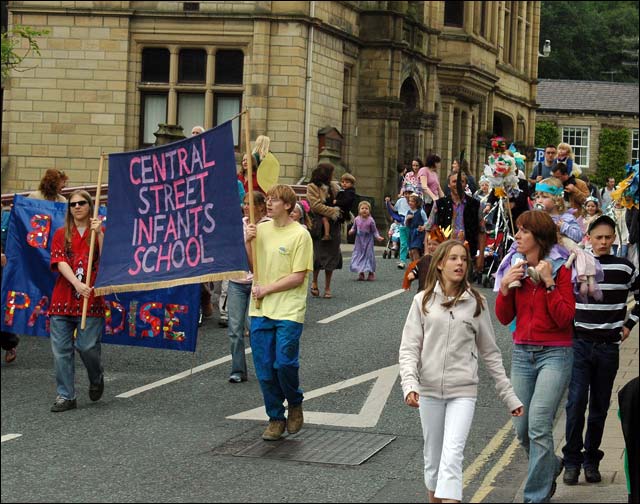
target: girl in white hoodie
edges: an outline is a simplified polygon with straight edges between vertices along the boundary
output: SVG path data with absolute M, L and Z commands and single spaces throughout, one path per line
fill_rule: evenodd
M 419 408 L 424 438 L 424 476 L 430 502 L 461 501 L 463 485 L 462 472 L 463 453 L 475 409 L 478 379 L 478 354 L 482 357 L 489 372 L 495 380 L 497 392 L 513 416 L 523 415 L 522 403 L 515 394 L 503 366 L 501 353 L 496 343 L 486 299 L 467 282 L 467 274 L 471 260 L 468 251 L 460 241 L 450 240 L 439 245 L 433 255 L 424 291 L 415 296 L 404 327 L 399 354 L 400 374 L 405 401 L 410 407 Z

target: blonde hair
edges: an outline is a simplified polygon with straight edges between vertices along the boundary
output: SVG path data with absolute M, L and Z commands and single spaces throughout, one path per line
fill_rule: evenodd
M 269 151 L 270 145 L 270 138 L 263 135 L 259 135 L 256 139 L 252 153 L 254 156 L 258 154 L 260 161 L 266 156 Z
M 358 205 L 358 212 L 359 212 L 361 207 L 364 206 L 366 206 L 371 214 L 371 206 L 369 202 L 365 200 L 362 200 Z
M 65 221 L 64 225 L 65 233 L 65 252 L 71 252 L 72 248 L 72 233 L 75 222 L 71 210 L 72 206 L 69 204 L 67 206 L 67 212 L 65 216 Z M 83 190 L 74 190 L 69 197 L 69 203 L 70 203 L 74 196 L 80 196 L 88 203 L 89 209 L 88 215 L 90 219 L 93 215 L 94 209 L 94 203 L 90 194 Z M 91 233 L 85 233 L 85 239 L 89 244 Z
M 566 204 L 562 193 L 556 196 L 552 194 L 542 191 L 538 191 L 545 194 L 549 194 L 552 198 L 555 206 L 559 213 L 564 213 L 566 209 Z M 539 184 L 543 184 L 559 188 L 564 190 L 562 182 L 558 179 L 554 177 L 550 177 L 539 182 Z
M 562 142 L 560 143 L 559 143 L 556 149 L 558 152 L 561 148 L 566 150 L 567 152 L 567 156 L 571 159 L 575 161 L 574 156 L 574 154 L 571 147 L 568 143 Z

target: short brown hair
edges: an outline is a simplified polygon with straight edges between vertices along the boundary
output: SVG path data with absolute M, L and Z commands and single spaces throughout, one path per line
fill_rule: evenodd
M 554 245 L 558 243 L 558 234 L 557 227 L 550 215 L 544 211 L 537 210 L 523 212 L 516 220 L 516 226 L 521 227 L 532 233 L 536 242 L 540 248 L 539 261 L 548 255 Z
M 356 178 L 351 174 L 349 173 L 345 173 L 341 176 L 341 180 L 345 180 L 349 181 L 353 184 L 357 183 L 356 182 Z
M 281 200 L 286 204 L 284 205 L 289 205 L 288 213 L 290 213 L 295 207 L 297 201 L 297 197 L 294 191 L 290 186 L 283 184 L 279 184 L 272 187 L 267 193 L 268 197 L 276 198 Z

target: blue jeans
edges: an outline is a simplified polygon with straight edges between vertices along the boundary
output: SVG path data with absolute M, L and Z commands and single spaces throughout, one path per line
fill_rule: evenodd
M 554 418 L 565 389 L 569 381 L 571 373 L 573 350 L 569 347 L 556 347 L 516 344 L 513 349 L 511 372 L 511 380 L 515 393 L 524 405 L 524 416 L 514 417 L 513 422 L 519 441 L 527 453 L 529 459 L 527 480 L 524 489 L 524 502 L 546 502 L 556 475 L 559 471 L 559 462 L 554 452 L 553 433 Z
M 296 406 L 303 402 L 303 393 L 299 386 L 299 343 L 303 328 L 303 324 L 285 320 L 275 320 L 264 317 L 251 317 L 251 344 L 256 375 L 259 381 L 265 404 L 266 411 L 270 420 L 285 420 L 284 400 L 287 400 L 289 407 Z
M 85 330 L 80 329 L 81 317 L 52 315 L 50 319 L 50 338 L 53 355 L 57 386 L 56 391 L 59 397 L 69 400 L 75 399 L 75 366 L 74 345 L 79 353 L 88 373 L 89 382 L 94 385 L 99 384 L 103 376 L 103 368 L 101 362 L 101 339 L 104 328 L 104 319 L 96 317 L 87 317 Z M 74 330 L 77 330 L 75 342 L 73 338 Z
M 586 467 L 597 468 L 604 455 L 603 451 L 599 450 L 611 397 L 614 380 L 619 366 L 619 345 L 612 343 L 595 343 L 580 339 L 573 339 L 574 360 L 566 410 L 566 444 L 563 450 L 565 465 L 569 467 Z M 589 407 L 586 435 L 583 442 L 583 433 L 587 403 Z
M 245 325 L 250 299 L 252 284 L 243 284 L 229 281 L 226 301 L 229 319 L 228 326 L 228 334 L 230 345 L 230 351 L 232 359 L 231 364 L 231 375 L 235 374 L 240 375 L 243 379 L 247 379 L 247 370 L 245 352 L 244 335 Z

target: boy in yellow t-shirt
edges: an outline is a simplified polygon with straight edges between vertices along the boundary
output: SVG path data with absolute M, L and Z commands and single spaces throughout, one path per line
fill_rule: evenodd
M 297 198 L 293 190 L 287 185 L 276 185 L 267 192 L 267 215 L 273 219 L 261 225 L 247 225 L 246 242 L 247 253 L 252 263 L 252 247 L 256 247 L 257 268 L 251 267 L 255 274 L 249 313 L 251 317 L 251 345 L 256 373 L 262 391 L 269 423 L 261 438 L 267 440 L 277 440 L 283 435 L 286 426 L 289 433 L 294 434 L 302 428 L 303 422 L 302 404 L 303 394 L 299 386 L 299 342 L 302 332 L 306 306 L 308 275 L 313 269 L 313 245 L 309 232 L 289 216 L 295 206 Z M 284 399 L 288 401 L 289 413 L 285 420 Z M 256 307 L 256 300 L 261 300 L 260 307 Z

